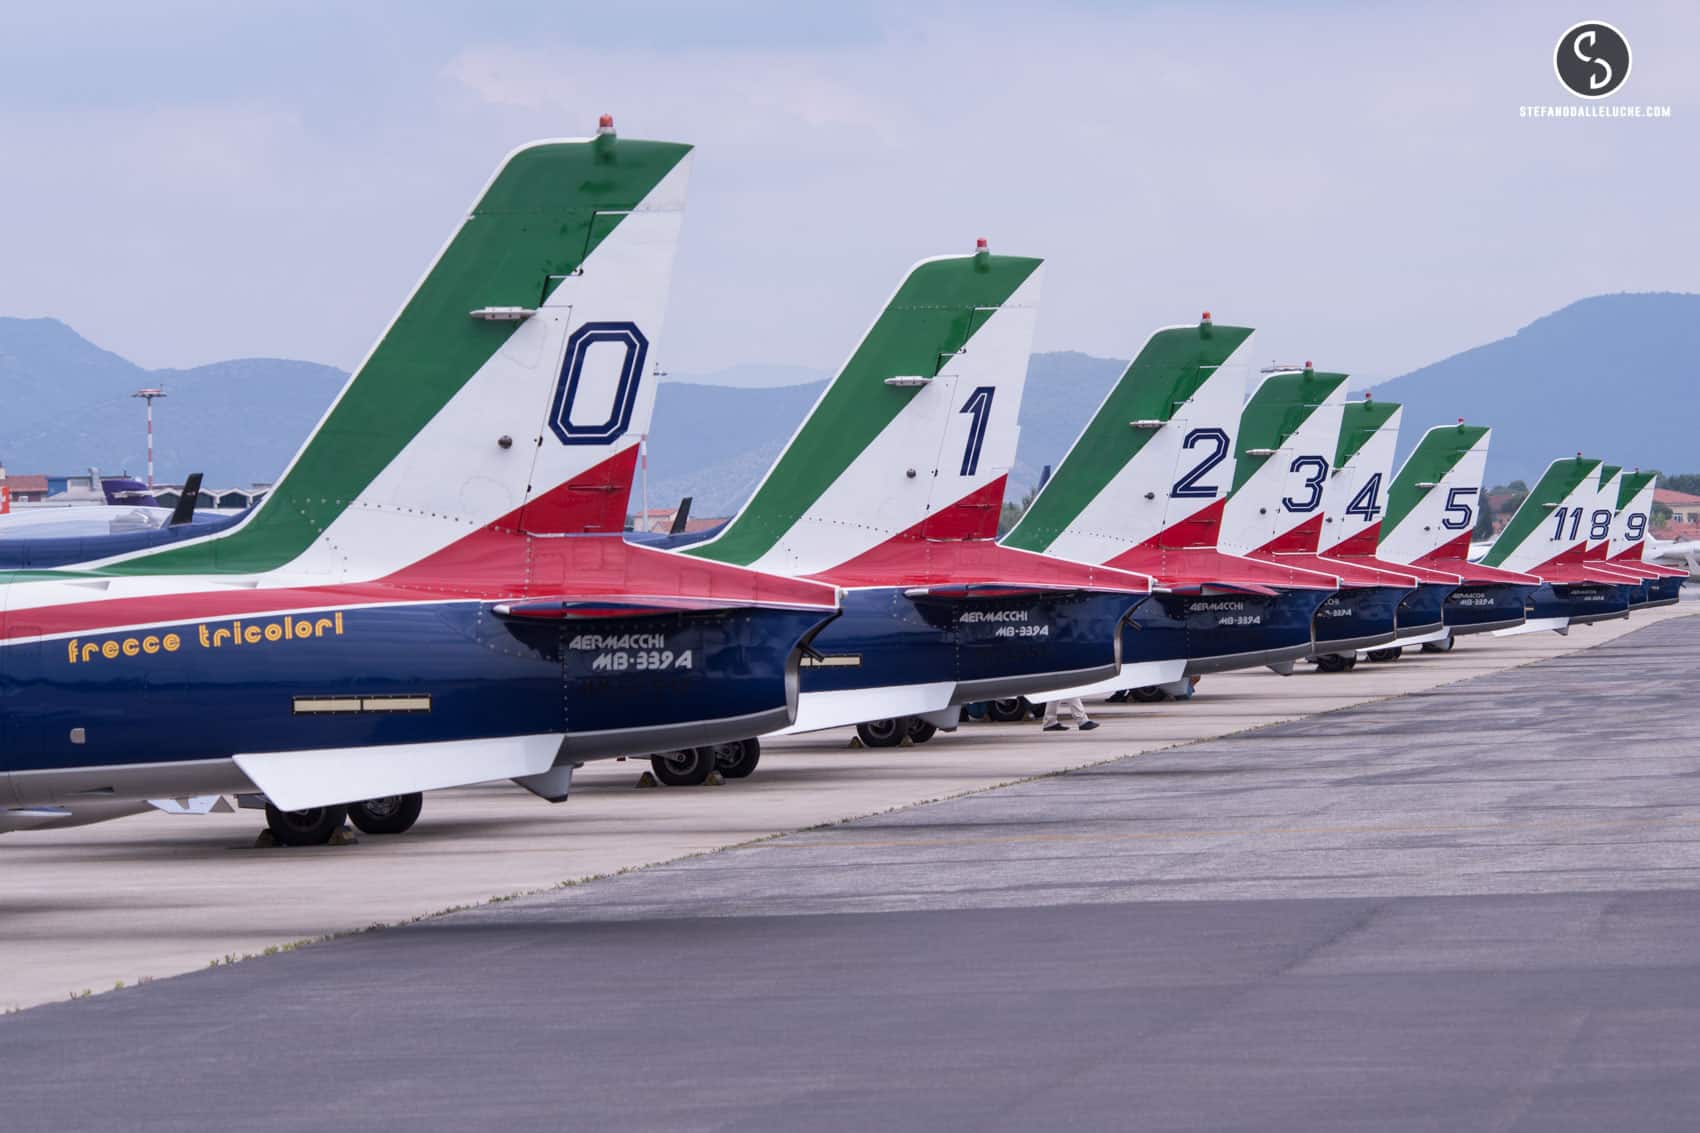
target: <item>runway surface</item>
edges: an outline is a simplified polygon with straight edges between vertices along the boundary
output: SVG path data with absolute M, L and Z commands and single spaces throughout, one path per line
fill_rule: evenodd
M 479 909 L 0 1019 L 7 1128 L 322 1128 L 326 1123 L 508 1129 L 1568 1129 L 1692 1128 L 1700 1079 L 1700 745 L 1691 740 L 1700 701 L 1700 620 L 1669 618 L 1589 649 L 1405 696 L 783 837 Z

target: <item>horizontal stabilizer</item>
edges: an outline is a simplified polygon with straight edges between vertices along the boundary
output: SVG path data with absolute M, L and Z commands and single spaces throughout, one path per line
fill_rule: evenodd
M 502 738 L 368 747 L 338 748 L 239 754 L 233 758 L 238 767 L 273 804 L 286 812 L 508 778 L 519 779 L 543 774 L 552 768 L 564 738 L 556 733 Z
M 1281 592 L 1275 588 L 1251 583 L 1235 583 L 1204 581 L 1199 581 L 1168 587 L 1168 592 L 1179 595 L 1192 596 L 1221 596 L 1239 594 L 1265 596 L 1273 596 Z
M 1023 582 L 979 582 L 945 584 L 911 587 L 904 591 L 905 596 L 914 599 L 924 599 L 959 601 L 980 599 L 985 600 L 1015 597 L 1032 597 L 1093 592 L 1139 594 L 1148 593 L 1145 589 L 1126 589 L 1110 586 L 1091 586 L 1075 584 L 1054 584 Z
M 613 595 L 609 596 L 549 598 L 500 603 L 492 608 L 499 617 L 538 620 L 600 620 L 649 617 L 687 613 L 744 610 L 748 609 L 831 610 L 836 606 L 825 604 L 785 603 L 700 596 L 644 596 Z

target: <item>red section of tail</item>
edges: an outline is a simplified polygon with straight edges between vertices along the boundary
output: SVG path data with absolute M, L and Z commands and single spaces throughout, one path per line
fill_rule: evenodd
M 1151 548 L 1215 548 L 1218 542 L 1226 499 L 1221 497 L 1192 515 L 1169 526 L 1147 541 L 1143 546 Z
M 967 496 L 934 513 L 917 526 L 897 535 L 897 539 L 953 540 L 995 539 L 1006 487 L 1007 476 L 1000 476 Z
M 1317 554 L 1321 536 L 1323 515 L 1319 512 L 1273 540 L 1251 553 L 1258 555 L 1271 554 Z
M 632 445 L 576 477 L 525 504 L 517 514 L 520 531 L 541 535 L 619 533 L 624 529 L 627 508 L 634 479 L 639 446 Z

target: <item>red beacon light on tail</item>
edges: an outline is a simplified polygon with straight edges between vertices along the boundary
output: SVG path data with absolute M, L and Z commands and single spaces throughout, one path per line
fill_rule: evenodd
M 613 136 L 615 132 L 613 117 L 611 114 L 602 114 L 599 119 L 596 133 L 598 137 L 605 136 Z

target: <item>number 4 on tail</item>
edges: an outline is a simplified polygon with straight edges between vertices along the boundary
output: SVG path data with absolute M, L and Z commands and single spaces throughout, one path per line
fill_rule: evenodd
M 1377 503 L 1382 481 L 1382 473 L 1373 473 L 1345 509 L 1346 514 L 1362 518 L 1366 522 L 1373 522 L 1380 514 L 1382 510 Z

